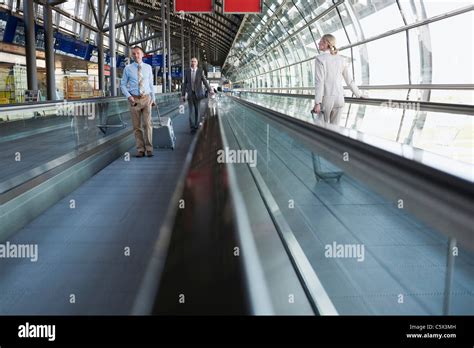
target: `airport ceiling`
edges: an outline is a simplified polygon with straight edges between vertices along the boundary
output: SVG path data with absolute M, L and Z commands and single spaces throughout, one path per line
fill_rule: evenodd
M 170 18 L 171 24 L 171 33 L 172 47 L 180 46 L 181 34 L 181 27 L 183 22 L 184 27 L 185 45 L 185 51 L 188 52 L 189 43 L 188 40 L 190 30 L 193 39 L 200 48 L 201 53 L 205 50 L 208 63 L 213 65 L 222 66 L 232 46 L 235 37 L 239 29 L 244 16 L 236 14 L 223 14 L 223 0 L 214 0 L 214 13 L 210 14 L 186 14 L 182 19 L 179 13 L 174 14 L 174 0 L 170 0 L 171 14 Z M 129 9 L 137 15 L 144 15 L 156 13 L 157 14 L 146 19 L 147 24 L 158 32 L 161 32 L 161 5 L 162 1 L 166 4 L 166 0 L 133 0 L 128 0 Z

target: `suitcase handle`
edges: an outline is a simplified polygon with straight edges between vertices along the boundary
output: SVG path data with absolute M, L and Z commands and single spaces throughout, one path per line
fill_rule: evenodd
M 156 103 L 155 105 L 157 112 L 159 124 L 160 127 L 163 125 L 162 122 L 159 110 L 158 104 Z

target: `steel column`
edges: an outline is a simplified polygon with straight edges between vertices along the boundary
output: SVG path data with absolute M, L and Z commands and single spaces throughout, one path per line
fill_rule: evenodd
M 104 61 L 105 57 L 104 46 L 104 37 L 102 27 L 98 27 L 97 41 L 98 49 L 98 56 L 99 78 L 99 90 L 105 94 L 105 88 L 106 90 L 105 81 L 105 74 Z M 101 25 L 104 14 L 105 0 L 98 0 L 98 19 L 99 21 L 98 26 Z
M 111 91 L 110 96 L 117 96 L 116 81 L 116 74 L 117 76 L 116 67 L 116 44 L 115 37 L 116 39 L 115 18 L 115 0 L 109 0 L 109 28 L 111 28 L 109 35 L 110 62 L 110 73 L 111 87 Z
M 36 55 L 36 49 L 35 26 L 33 5 L 33 1 L 23 1 L 24 22 L 24 26 L 26 43 L 26 54 L 27 76 L 27 82 L 29 90 L 37 90 L 38 88 L 37 76 Z
M 47 90 L 47 100 L 56 100 L 57 98 L 56 92 L 55 69 L 54 41 L 53 32 L 52 8 L 47 2 L 43 7 L 44 30 L 45 36 L 45 52 L 46 68 Z
M 184 22 L 182 17 L 181 19 L 181 59 L 182 67 L 181 69 L 183 73 L 182 78 L 182 85 L 184 82 L 184 73 L 185 56 L 185 51 L 184 32 Z
M 191 36 L 191 26 L 189 26 L 189 50 L 188 48 L 189 58 L 188 63 L 189 65 L 192 58 L 192 44 L 191 39 L 192 41 Z M 184 69 L 183 72 L 184 74 Z
M 128 30 L 128 26 L 127 24 L 126 31 L 126 35 L 125 40 L 127 44 L 125 47 L 125 56 L 129 58 L 129 62 L 131 61 L 130 38 L 130 31 Z M 125 0 L 125 22 L 127 22 L 130 20 L 129 1 L 130 0 Z
M 163 56 L 162 77 L 162 93 L 166 93 L 166 63 L 166 34 L 165 15 L 165 11 L 164 0 L 161 0 L 161 9 L 162 35 L 162 46 L 163 52 L 162 56 Z
M 171 58 L 171 27 L 170 14 L 171 10 L 170 5 L 170 0 L 167 0 L 167 43 L 168 63 L 168 71 L 169 91 L 171 94 L 172 84 L 171 67 L 172 63 Z

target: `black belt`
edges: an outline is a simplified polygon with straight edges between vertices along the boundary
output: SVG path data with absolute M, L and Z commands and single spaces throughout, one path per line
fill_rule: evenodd
M 139 99 L 149 96 L 148 94 L 145 94 L 141 96 L 140 95 L 136 96 L 134 95 L 130 95 L 133 97 Z

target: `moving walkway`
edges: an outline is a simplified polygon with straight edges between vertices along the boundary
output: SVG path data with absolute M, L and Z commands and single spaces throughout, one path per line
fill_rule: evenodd
M 10 242 L 38 243 L 40 256 L 37 264 L 10 260 L 1 270 L 3 299 L 0 307 L 5 314 L 278 314 L 296 315 L 393 314 L 473 314 L 473 188 L 468 166 L 448 158 L 344 128 L 310 123 L 241 98 L 221 95 L 208 103 L 203 126 L 193 139 L 187 131 L 187 118 L 175 113 L 175 130 L 178 140 L 178 151 L 159 152 L 153 159 L 133 159 L 129 166 L 122 157 L 123 150 L 118 151 L 108 166 L 80 183 L 9 238 Z M 342 171 L 341 180 L 317 180 L 316 171 Z M 222 149 L 244 153 L 255 151 L 257 157 L 217 157 Z M 82 300 L 74 305 L 68 302 L 72 293 Z M 79 207 L 71 212 L 68 205 L 73 198 Z M 124 128 L 113 132 L 117 136 L 128 131 Z

